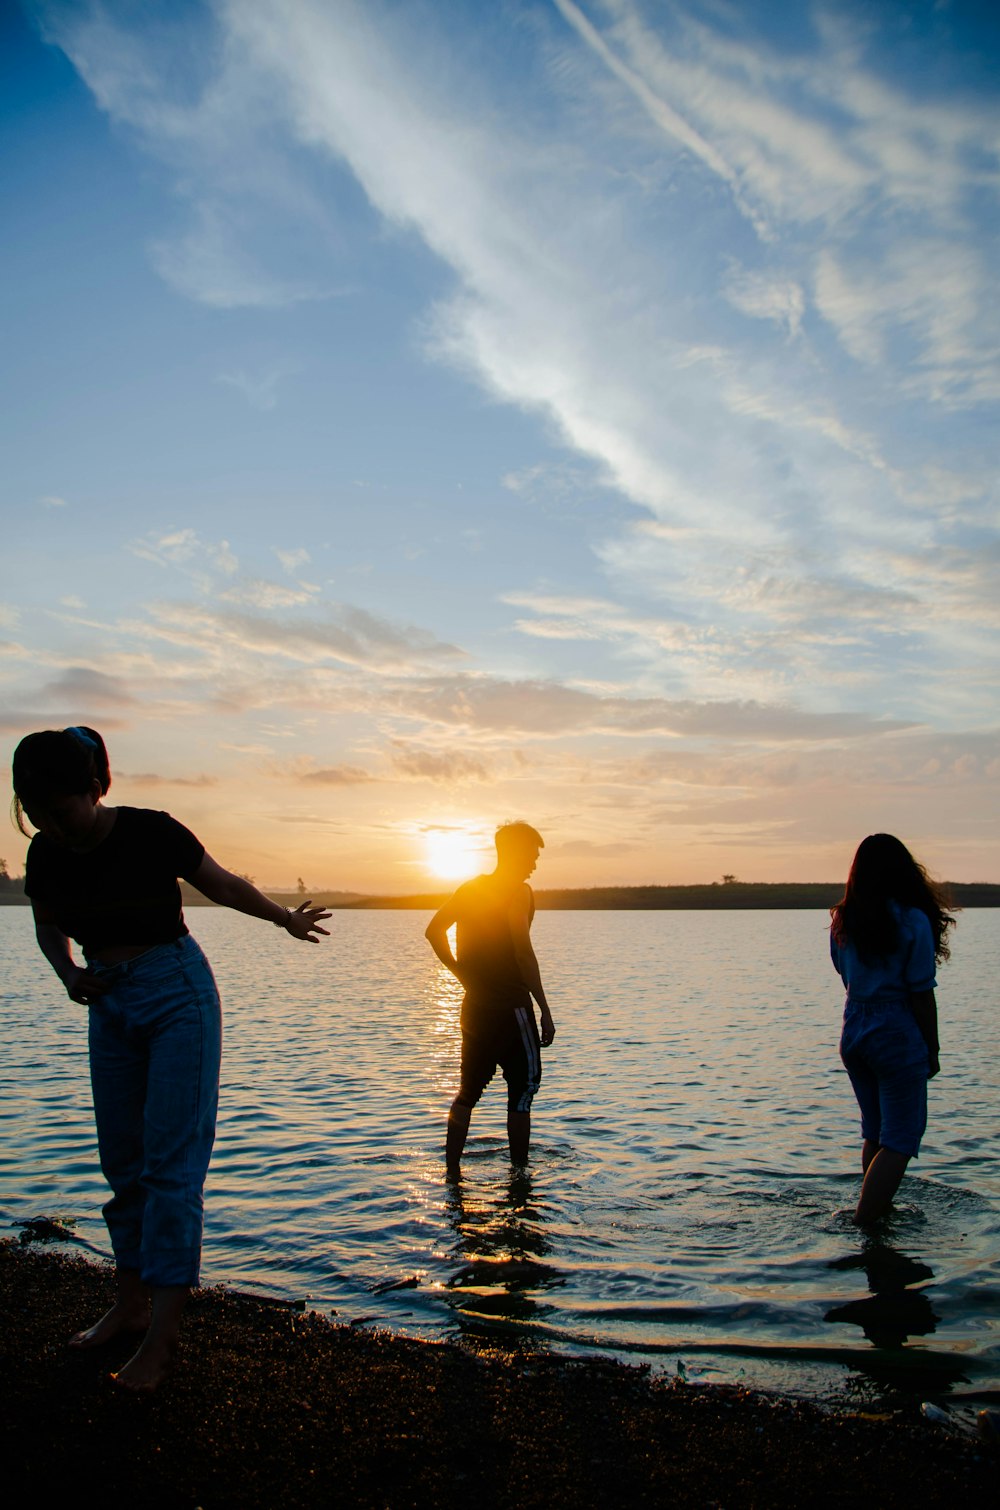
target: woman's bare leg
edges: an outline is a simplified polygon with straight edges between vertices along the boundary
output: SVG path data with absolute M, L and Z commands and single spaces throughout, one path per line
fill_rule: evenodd
M 900 1184 L 909 1161 L 909 1156 L 884 1147 L 878 1150 L 868 1163 L 858 1204 L 854 1216 L 855 1224 L 867 1225 L 885 1215 Z
M 70 1340 L 70 1348 L 87 1349 L 102 1346 L 121 1332 L 144 1332 L 150 1324 L 151 1295 L 149 1289 L 142 1281 L 138 1270 L 118 1269 L 116 1273 L 116 1300 L 112 1307 L 92 1326 L 76 1333 Z
M 188 1287 L 153 1287 L 152 1292 L 152 1311 L 147 1333 L 136 1353 L 113 1377 L 120 1384 L 136 1392 L 153 1392 L 161 1382 L 170 1365 L 178 1341 L 182 1312 L 189 1293 Z

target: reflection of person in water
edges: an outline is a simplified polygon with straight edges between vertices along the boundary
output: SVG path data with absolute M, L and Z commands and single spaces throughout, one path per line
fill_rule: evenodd
M 944 1351 L 905 1346 L 910 1338 L 926 1338 L 936 1331 L 941 1320 L 926 1289 L 922 1287 L 935 1276 L 928 1265 L 882 1243 L 866 1243 L 862 1252 L 831 1261 L 830 1268 L 842 1271 L 863 1269 L 867 1275 L 870 1294 L 835 1306 L 825 1312 L 824 1321 L 837 1327 L 858 1326 L 873 1349 L 852 1349 L 845 1359 L 854 1372 L 846 1387 L 863 1389 L 868 1400 L 872 1383 L 882 1397 L 885 1391 L 903 1392 L 918 1399 L 950 1389 L 955 1384 L 966 1382 L 961 1353 L 951 1357 Z
M 23 833 L 25 816 L 35 828 L 26 861 L 25 891 L 31 897 L 39 946 L 74 1002 L 88 1007 L 91 1074 L 101 1166 L 114 1195 L 104 1209 L 115 1255 L 117 1299 L 109 1312 L 70 1341 L 75 1348 L 96 1348 L 121 1333 L 146 1333 L 135 1355 L 116 1376 L 128 1389 L 155 1389 L 170 1361 L 188 1288 L 198 1283 L 202 1232 L 203 1186 L 215 1134 L 221 1042 L 220 1002 L 210 966 L 184 924 L 178 878 L 185 878 L 210 900 L 281 927 L 298 940 L 316 942 L 327 913 L 305 901 L 293 912 L 266 897 L 246 880 L 219 867 L 190 831 L 164 812 L 104 805 L 112 777 L 102 736 L 86 726 L 27 735 L 14 752 L 15 815 Z M 71 939 L 84 950 L 85 967 L 73 960 Z
M 446 1209 L 457 1239 L 453 1252 L 458 1264 L 446 1281 L 445 1300 L 453 1306 L 456 1322 L 463 1329 L 479 1330 L 485 1317 L 524 1322 L 538 1316 L 542 1292 L 564 1283 L 564 1275 L 548 1262 L 551 1246 L 545 1227 L 548 1215 L 534 1197 L 530 1165 L 513 1165 L 506 1182 L 494 1182 L 471 1203 L 463 1197 L 463 1182 L 452 1180 Z
M 853 1219 L 861 1225 L 887 1213 L 910 1158 L 916 1156 L 927 1120 L 927 1081 L 939 1072 L 935 961 L 948 959 L 947 929 L 954 924 L 941 891 L 898 839 L 885 833 L 868 836 L 857 849 L 843 897 L 831 911 L 831 955 L 848 989 L 840 1050 L 861 1110 L 863 1187 Z
M 911 1288 L 934 1278 L 932 1269 L 926 1264 L 883 1244 L 867 1247 L 863 1253 L 833 1261 L 829 1267 L 843 1271 L 862 1268 L 866 1271 L 870 1292 L 867 1297 L 836 1306 L 825 1313 L 825 1321 L 852 1323 L 860 1326 L 866 1338 L 879 1348 L 900 1348 L 910 1336 L 924 1336 L 933 1333 L 939 1320 L 925 1291 Z
M 465 1144 L 472 1110 L 500 1064 L 508 1089 L 507 1131 L 512 1161 L 525 1162 L 530 1143 L 530 1108 L 541 1077 L 540 1047 L 552 1043 L 555 1031 L 529 934 L 535 905 L 527 879 L 534 870 L 543 839 L 531 825 L 521 822 L 502 825 L 496 832 L 497 865 L 494 871 L 464 884 L 435 915 L 425 933 L 439 959 L 465 987 L 461 1018 L 462 1044 L 460 1088 L 449 1113 L 445 1156 L 450 1169 L 457 1169 Z M 452 954 L 447 931 L 456 926 L 456 952 Z M 540 1039 L 531 999 L 537 1001 L 541 1015 Z

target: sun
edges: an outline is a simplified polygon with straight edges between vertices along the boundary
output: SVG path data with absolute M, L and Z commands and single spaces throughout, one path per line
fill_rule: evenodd
M 442 879 L 454 880 L 467 878 L 476 872 L 479 865 L 480 846 L 474 836 L 462 830 L 438 829 L 424 834 L 426 862 L 431 872 Z

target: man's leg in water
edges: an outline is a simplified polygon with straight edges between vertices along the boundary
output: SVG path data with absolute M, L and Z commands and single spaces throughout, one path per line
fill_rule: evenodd
M 453 1102 L 448 1117 L 446 1139 L 446 1163 L 449 1169 L 457 1170 L 464 1150 L 473 1107 L 456 1098 Z
M 482 1035 L 468 1032 L 463 1021 L 459 1092 L 452 1104 L 448 1119 L 446 1142 L 446 1164 L 451 1171 L 457 1170 L 465 1146 L 472 1111 L 495 1072 L 497 1060 L 495 1044 L 487 1032 Z
M 508 1111 L 507 1122 L 507 1129 L 511 1161 L 515 1163 L 526 1163 L 528 1158 L 530 1141 L 530 1112 Z
M 512 1015 L 509 1040 L 501 1062 L 508 1089 L 507 1129 L 511 1161 L 518 1165 L 528 1161 L 531 1128 L 530 1109 L 541 1078 L 540 1044 L 533 1011 L 529 1000 L 526 1005 L 518 1005 Z

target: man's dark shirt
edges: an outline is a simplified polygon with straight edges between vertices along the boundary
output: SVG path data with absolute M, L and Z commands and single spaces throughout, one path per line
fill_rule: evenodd
M 508 914 L 517 889 L 498 883 L 493 876 L 480 876 L 459 888 L 453 899 L 456 918 L 456 958 L 465 978 L 466 988 L 465 1007 L 471 1010 L 497 1008 L 511 1009 L 522 1004 L 528 993 L 515 955 Z M 529 922 L 534 913 L 533 897 L 530 905 Z

